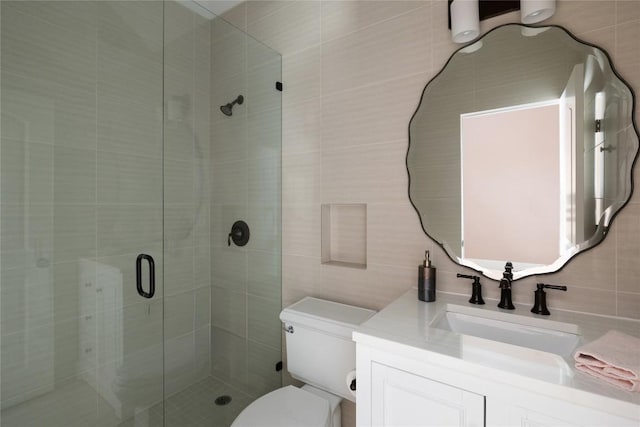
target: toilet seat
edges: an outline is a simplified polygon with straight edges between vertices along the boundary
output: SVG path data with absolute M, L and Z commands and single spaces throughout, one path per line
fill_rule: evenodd
M 331 407 L 328 401 L 316 395 L 299 388 L 290 385 L 271 392 L 257 399 L 242 411 L 230 427 L 331 427 Z

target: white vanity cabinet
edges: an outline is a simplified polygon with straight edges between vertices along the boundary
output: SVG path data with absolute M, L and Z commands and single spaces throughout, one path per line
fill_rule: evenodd
M 519 387 L 507 385 L 500 381 L 493 382 L 482 377 L 475 377 L 467 372 L 454 371 L 445 364 L 440 365 L 426 357 L 425 363 L 357 344 L 357 427 L 374 426 L 396 427 L 407 426 L 438 427 L 453 426 L 478 427 L 487 426 L 556 427 L 560 426 L 573 427 L 583 426 L 640 427 L 640 412 L 637 418 L 620 417 L 609 411 L 600 410 L 599 406 L 589 407 L 569 402 L 572 393 L 567 394 L 566 399 L 549 397 L 543 394 L 528 391 Z M 471 369 L 482 369 L 476 366 Z
M 399 427 L 403 426 L 544 427 L 600 426 L 605 427 L 640 427 L 640 393 L 627 392 L 576 371 L 569 359 L 544 356 L 541 352 L 517 346 L 501 344 L 431 327 L 439 314 L 456 304 L 467 303 L 463 297 L 439 295 L 437 303 L 427 304 L 417 301 L 413 290 L 404 295 L 371 318 L 355 331 L 357 390 L 356 420 L 359 427 L 380 426 Z M 571 313 L 562 314 L 557 310 L 553 321 L 577 324 L 583 341 L 595 339 L 607 330 L 614 329 L 637 334 L 639 322 Z M 520 316 L 527 316 L 526 307 L 519 307 Z

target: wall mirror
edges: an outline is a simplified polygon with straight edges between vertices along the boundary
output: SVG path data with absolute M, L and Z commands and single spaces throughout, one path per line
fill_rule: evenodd
M 561 27 L 537 27 L 509 24 L 494 29 L 472 44 L 455 52 L 441 71 L 425 86 L 420 103 L 409 124 L 409 147 L 406 160 L 409 174 L 409 196 L 420 217 L 424 232 L 441 246 L 452 260 L 498 281 L 507 261 L 514 263 L 514 279 L 557 271 L 575 255 L 596 245 L 604 239 L 615 215 L 629 200 L 632 190 L 632 170 L 638 151 L 638 132 L 633 119 L 634 101 L 632 90 L 613 69 L 609 57 L 602 49 L 579 41 Z

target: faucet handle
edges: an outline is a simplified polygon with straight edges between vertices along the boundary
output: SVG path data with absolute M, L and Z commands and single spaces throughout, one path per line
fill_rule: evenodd
M 470 299 L 469 298 L 469 303 L 479 305 L 484 305 L 485 303 L 482 297 L 481 286 L 480 280 L 479 276 L 471 275 L 458 274 L 457 275 L 458 278 L 465 278 L 473 280 L 472 287 L 472 295 Z
M 537 286 L 537 290 L 550 289 L 565 291 L 567 291 L 567 286 L 563 285 L 552 285 L 548 284 L 538 283 Z
M 550 315 L 549 311 L 546 304 L 546 293 L 543 289 L 552 289 L 556 290 L 567 291 L 567 286 L 561 285 L 552 285 L 548 284 L 538 283 L 537 288 L 534 292 L 535 300 L 534 305 L 531 310 L 532 313 L 544 315 Z

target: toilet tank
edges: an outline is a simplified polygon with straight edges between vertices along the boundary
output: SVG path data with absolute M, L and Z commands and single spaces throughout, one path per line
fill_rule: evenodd
M 306 297 L 298 302 L 284 309 L 280 314 L 285 330 L 288 372 L 295 378 L 308 384 L 355 402 L 354 397 L 348 388 L 346 378 L 349 372 L 355 369 L 355 344 L 352 340 L 352 331 L 376 313 L 372 310 L 310 297 Z

